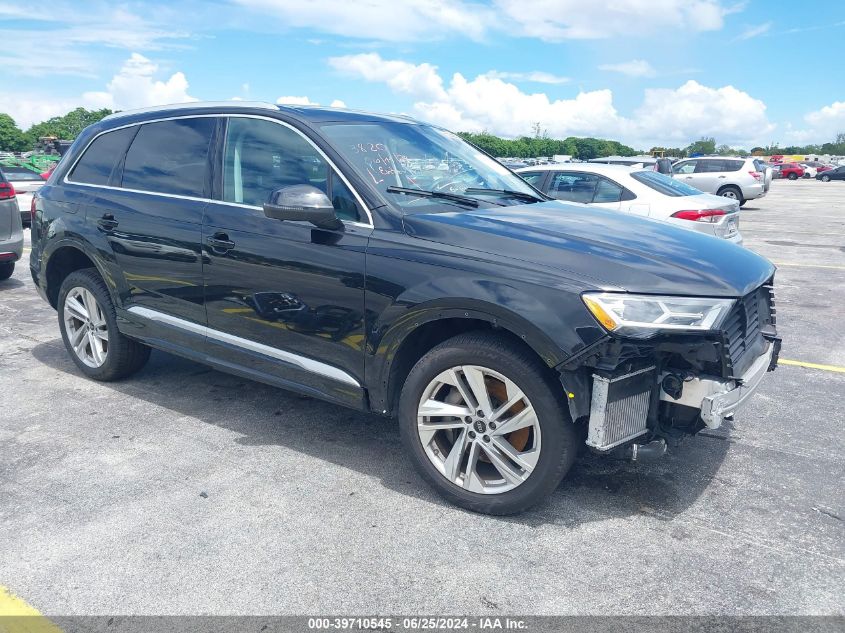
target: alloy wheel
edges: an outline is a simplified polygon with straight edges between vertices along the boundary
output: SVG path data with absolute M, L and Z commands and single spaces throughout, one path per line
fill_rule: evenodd
M 738 197 L 737 193 L 733 190 L 732 189 L 728 189 L 721 194 L 722 196 L 727 198 L 736 200 Z
M 419 439 L 427 457 L 441 475 L 454 484 L 468 491 L 483 494 L 500 494 L 510 491 L 526 481 L 537 465 L 541 448 L 541 434 L 539 420 L 528 398 L 513 381 L 500 373 L 482 366 L 464 365 L 451 368 L 437 375 L 424 390 L 418 406 L 417 422 Z
M 81 287 L 74 287 L 67 293 L 64 304 L 63 317 L 68 341 L 71 348 L 78 358 L 86 365 L 93 368 L 100 368 L 106 361 L 109 348 L 109 339 L 108 326 L 102 309 L 95 297 L 88 289 Z

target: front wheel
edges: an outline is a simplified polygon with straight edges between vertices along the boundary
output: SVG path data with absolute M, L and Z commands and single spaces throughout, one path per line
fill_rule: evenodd
M 829 176 L 825 175 L 824 174 L 821 178 L 821 181 L 825 182 L 829 182 L 831 180 Z
M 74 271 L 63 282 L 59 292 L 58 311 L 61 334 L 67 350 L 77 367 L 88 377 L 102 381 L 118 380 L 138 371 L 149 360 L 150 348 L 121 334 L 118 329 L 115 310 L 106 286 L 95 268 Z
M 798 178 L 797 174 L 793 173 L 791 173 L 788 175 L 788 179 L 793 180 L 799 179 Z
M 577 453 L 577 434 L 561 396 L 562 389 L 530 350 L 504 337 L 479 332 L 459 335 L 435 347 L 417 363 L 406 380 L 400 399 L 399 417 L 402 440 L 419 473 L 448 501 L 472 511 L 500 515 L 520 512 L 540 502 L 553 492 L 570 467 Z

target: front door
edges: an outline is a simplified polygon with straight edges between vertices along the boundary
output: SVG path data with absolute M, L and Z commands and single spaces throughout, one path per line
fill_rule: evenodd
M 371 225 L 362 203 L 318 149 L 297 130 L 276 120 L 232 116 L 228 121 L 215 197 L 219 201 L 208 204 L 203 225 L 205 298 L 209 352 L 241 372 L 261 380 L 308 391 L 349 404 L 362 405 L 364 365 L 364 261 Z M 275 189 L 300 184 L 316 186 L 330 197 L 344 226 L 336 230 L 321 229 L 307 222 L 275 220 L 264 216 L 262 205 Z

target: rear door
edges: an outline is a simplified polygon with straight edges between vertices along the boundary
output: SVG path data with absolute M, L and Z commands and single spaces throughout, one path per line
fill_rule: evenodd
M 141 337 L 157 339 L 160 344 L 174 343 L 182 347 L 200 347 L 203 337 L 200 330 L 205 324 L 202 281 L 202 263 L 200 246 L 202 218 L 210 191 L 209 151 L 218 119 L 211 117 L 184 117 L 140 124 L 116 131 L 115 144 L 129 142 L 128 150 L 109 175 L 107 187 L 93 187 L 87 213 L 87 222 L 104 243 L 113 261 L 114 281 L 119 289 L 122 306 L 147 325 Z M 70 178 L 74 179 L 80 166 L 76 167 Z

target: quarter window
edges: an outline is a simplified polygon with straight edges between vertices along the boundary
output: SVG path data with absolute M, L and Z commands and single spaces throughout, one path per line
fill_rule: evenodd
M 234 117 L 229 119 L 224 155 L 223 182 L 223 201 L 261 207 L 275 190 L 292 185 L 312 185 L 328 195 L 339 217 L 344 220 L 359 221 L 360 211 L 352 193 L 342 180 L 333 172 L 318 150 L 299 134 L 285 126 L 268 120 Z
M 622 201 L 623 188 L 617 184 L 603 178 L 599 178 L 593 201 L 595 203 L 610 203 Z
M 104 133 L 96 138 L 88 147 L 68 177 L 69 181 L 87 184 L 100 185 L 108 185 L 114 169 L 122 159 L 129 143 L 137 130 L 137 125 Z
M 521 172 L 517 174 L 531 185 L 537 187 L 541 184 L 543 176 L 545 172 Z
M 142 124 L 127 154 L 123 171 L 122 188 L 195 197 L 207 197 L 206 189 L 209 144 L 216 121 L 213 117 L 178 119 Z

